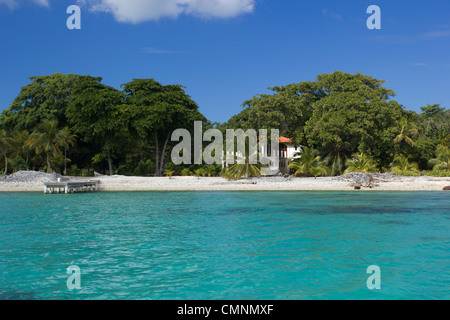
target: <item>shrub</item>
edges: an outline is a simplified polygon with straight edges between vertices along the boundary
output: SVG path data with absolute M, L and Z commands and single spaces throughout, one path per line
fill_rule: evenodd
M 165 175 L 169 177 L 169 179 L 172 179 L 172 177 L 175 172 L 174 170 L 165 170 Z
M 71 176 L 80 176 L 81 174 L 81 170 L 79 169 L 78 168 L 76 164 L 73 164 L 68 171 L 68 175 Z
M 147 176 L 152 174 L 155 170 L 155 166 L 153 162 L 154 161 L 148 160 L 144 162 L 140 162 L 136 168 L 134 170 L 134 175 L 141 176 Z
M 187 168 L 183 169 L 181 172 L 181 176 L 189 176 L 193 173 Z
M 203 171 L 202 169 L 198 169 L 194 171 L 193 174 L 195 176 L 199 179 L 203 172 Z
M 448 170 L 426 170 L 428 171 L 423 171 L 423 174 L 427 176 L 442 177 L 450 177 L 450 171 Z
M 357 172 L 365 173 L 374 172 L 376 171 L 376 167 L 372 159 L 362 152 L 361 154 L 356 154 L 351 158 L 353 159 L 348 159 L 346 162 L 347 168 L 344 173 Z
M 11 164 L 13 169 L 16 171 L 25 170 L 27 169 L 26 161 L 21 157 L 20 156 L 15 158 L 14 158 Z
M 419 167 L 417 163 L 410 163 L 406 157 L 401 156 L 397 156 L 394 161 L 394 165 L 391 171 L 396 174 L 401 175 L 409 175 L 413 174 L 415 175 L 419 175 L 420 173 L 418 170 Z M 404 173 L 408 173 L 409 174 L 404 174 Z

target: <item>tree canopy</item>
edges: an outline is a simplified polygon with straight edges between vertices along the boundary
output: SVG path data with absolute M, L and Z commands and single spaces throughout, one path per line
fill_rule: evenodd
M 22 88 L 19 94 L 13 101 L 9 109 L 3 112 L 4 117 L 3 125 L 8 130 L 31 130 L 37 126 L 42 120 L 49 119 L 56 119 L 61 127 L 67 125 L 66 110 L 71 97 L 73 88 L 80 76 L 75 74 L 71 74 L 65 75 L 60 73 L 56 73 L 52 75 L 40 76 L 32 76 L 28 78 L 32 81 Z
M 40 149 L 35 149 L 34 159 L 50 170 L 67 161 L 64 151 L 64 160 L 54 159 L 61 149 L 66 150 L 77 142 L 77 148 L 69 151 L 69 156 L 74 160 L 75 172 L 77 163 L 89 170 L 93 166 L 101 172 L 106 164 L 109 174 L 117 172 L 125 173 L 142 172 L 142 164 L 147 163 L 146 168 L 155 167 L 155 175 L 161 175 L 164 170 L 171 133 L 174 129 L 192 127 L 195 120 L 206 121 L 205 117 L 199 112 L 197 104 L 187 95 L 182 85 L 163 85 L 152 79 L 137 79 L 122 85 L 123 91 L 101 83 L 103 78 L 84 75 L 64 74 L 57 73 L 49 76 L 30 77 L 31 83 L 23 87 L 19 94 L 12 103 L 9 109 L 4 111 L 0 119 L 0 127 L 10 133 L 14 133 L 18 138 L 19 132 L 38 133 L 43 127 L 43 123 L 54 123 L 54 132 L 64 129 L 65 136 L 70 137 L 70 143 L 55 144 L 49 137 L 47 145 L 55 146 L 42 160 L 38 155 Z M 150 160 L 149 154 L 153 153 L 154 162 Z M 150 174 L 147 169 L 144 174 Z
M 251 100 L 244 102 L 244 111 L 230 119 L 228 124 L 233 127 L 280 128 L 280 134 L 287 136 L 306 146 L 313 146 L 318 149 L 321 154 L 343 154 L 349 156 L 357 152 L 364 152 L 377 159 L 380 165 L 390 162 L 390 152 L 392 140 L 395 136 L 396 125 L 403 113 L 403 108 L 395 101 L 391 100 L 395 92 L 382 86 L 385 81 L 357 73 L 355 75 L 339 72 L 324 74 L 318 76 L 315 82 L 303 82 L 280 87 L 273 87 L 274 95 L 257 95 Z
M 324 159 L 310 167 L 319 168 L 322 175 L 326 165 L 329 175 L 341 174 L 350 168 L 362 168 L 361 163 L 370 163 L 371 171 L 405 171 L 434 170 L 444 174 L 448 171 L 446 151 L 450 146 L 450 111 L 438 104 L 431 104 L 421 107 L 421 113 L 409 111 L 395 100 L 395 92 L 384 86 L 385 81 L 359 73 L 353 74 L 338 72 L 318 75 L 316 80 L 271 87 L 271 94 L 258 94 L 242 103 L 243 110 L 225 123 L 213 123 L 202 115 L 197 104 L 185 91 L 185 87 L 178 84 L 164 85 L 154 79 L 134 79 L 117 88 L 102 84 L 102 78 L 85 75 L 55 73 L 51 75 L 29 77 L 30 83 L 24 86 L 9 108 L 0 115 L 0 150 L 4 160 L 0 164 L 0 173 L 27 168 L 90 175 L 95 172 L 160 176 L 165 172 L 184 175 L 188 172 L 220 172 L 220 166 L 184 165 L 176 166 L 168 159 L 175 144 L 170 141 L 173 131 L 182 128 L 192 132 L 195 121 L 203 121 L 203 132 L 214 127 L 223 133 L 228 129 L 279 129 L 281 135 L 290 138 L 307 150 L 315 150 L 313 159 Z

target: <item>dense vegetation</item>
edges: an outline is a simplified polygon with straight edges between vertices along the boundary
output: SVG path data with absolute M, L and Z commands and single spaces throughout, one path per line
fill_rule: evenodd
M 94 171 L 105 174 L 146 175 L 180 175 L 211 176 L 223 174 L 220 166 L 214 165 L 175 166 L 170 160 L 170 152 L 174 144 L 170 139 L 172 132 L 179 128 L 193 130 L 193 121 L 203 121 L 203 131 L 214 127 L 224 132 L 227 128 L 260 129 L 279 129 L 281 135 L 291 138 L 305 147 L 303 157 L 290 165 L 294 173 L 305 176 L 336 175 L 349 171 L 389 171 L 401 174 L 418 175 L 422 172 L 442 176 L 449 176 L 450 111 L 437 104 L 424 106 L 420 114 L 407 110 L 394 100 L 395 92 L 382 86 L 384 81 L 360 74 L 335 73 L 319 75 L 315 82 L 304 82 L 271 88 L 274 94 L 260 94 L 243 103 L 244 110 L 224 124 L 211 123 L 200 113 L 197 105 L 185 92 L 181 85 L 163 85 L 152 79 L 137 79 L 122 85 L 120 90 L 104 85 L 101 78 L 88 76 L 55 74 L 48 76 L 30 77 L 31 83 L 24 86 L 9 108 L 0 117 L 0 150 L 4 160 L 0 165 L 0 174 L 29 169 L 73 175 L 92 175 Z M 233 166 L 226 176 L 237 177 L 261 174 L 257 166 Z

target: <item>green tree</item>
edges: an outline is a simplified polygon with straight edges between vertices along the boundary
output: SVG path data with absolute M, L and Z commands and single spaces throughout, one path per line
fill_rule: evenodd
M 61 131 L 58 130 L 58 125 L 56 120 L 44 120 L 36 129 L 32 134 L 30 138 L 30 146 L 34 148 L 37 154 L 43 152 L 46 156 L 47 168 L 47 172 L 54 172 L 50 160 L 52 155 L 54 157 L 62 156 L 60 149 L 59 149 L 63 143 Z
M 274 94 L 260 94 L 255 96 L 251 99 L 244 102 L 242 106 L 245 108 L 241 113 L 232 117 L 225 126 L 230 128 L 255 129 L 276 129 L 280 130 L 280 135 L 294 139 L 300 143 L 306 143 L 305 138 L 305 127 L 306 121 L 310 118 L 314 103 L 320 99 L 323 95 L 315 82 L 302 82 L 285 86 L 276 86 L 269 88 Z
M 402 113 L 402 108 L 398 103 L 390 99 L 394 96 L 395 92 L 382 86 L 385 81 L 357 73 L 353 75 L 340 72 L 335 72 L 331 74 L 322 74 L 317 77 L 317 83 L 324 96 L 314 104 L 312 116 L 308 119 L 305 129 L 309 143 L 320 147 L 321 154 L 327 154 L 349 156 L 357 152 L 363 152 L 369 154 L 381 163 L 389 161 L 390 148 L 389 144 L 393 137 L 396 124 Z
M 31 135 L 29 131 L 27 130 L 22 130 L 22 131 L 14 133 L 13 136 L 14 136 L 13 141 L 13 150 L 12 156 L 15 158 L 20 157 L 24 160 L 26 169 L 28 170 L 29 164 L 30 152 L 32 149 L 30 145 L 31 143 Z
M 12 140 L 13 142 L 12 138 L 7 135 L 6 131 L 2 130 L 0 132 L 0 150 L 2 153 L 4 157 L 5 165 L 4 175 L 6 176 L 8 171 L 8 158 L 7 154 L 11 146 Z
M 443 145 L 439 145 L 437 149 L 437 158 L 429 160 L 429 164 L 433 166 L 433 171 L 448 170 L 450 170 L 450 148 L 447 146 Z
M 56 73 L 52 75 L 40 76 L 34 76 L 28 77 L 32 82 L 23 87 L 18 95 L 13 101 L 9 109 L 4 112 L 4 127 L 10 131 L 18 131 L 27 130 L 31 131 L 45 119 L 51 120 L 56 119 L 59 125 L 64 126 L 67 124 L 65 112 L 72 95 L 72 89 L 80 76 L 73 74 L 66 74 Z
M 381 164 L 389 164 L 392 158 L 392 148 L 390 144 L 395 135 L 396 126 L 404 112 L 401 106 L 391 98 L 395 96 L 395 91 L 383 87 L 384 81 L 358 73 L 353 75 L 341 72 L 319 75 L 315 82 L 302 82 L 285 86 L 269 88 L 275 93 L 258 95 L 243 103 L 244 110 L 229 120 L 226 126 L 230 128 L 257 129 L 279 129 L 282 136 L 286 136 L 295 140 L 301 145 L 315 145 L 319 150 L 320 154 L 330 154 L 334 158 L 338 155 L 342 157 L 347 157 L 357 152 L 367 153 Z
M 60 130 L 60 134 L 61 146 L 64 150 L 64 175 L 68 174 L 67 173 L 67 151 L 70 147 L 75 145 L 76 139 L 77 136 L 70 131 L 70 130 L 67 126 Z
M 400 150 L 402 142 L 404 142 L 414 148 L 415 144 L 414 142 L 410 136 L 418 134 L 418 130 L 415 128 L 410 128 L 408 125 L 408 121 L 406 118 L 402 118 L 398 126 L 398 132 L 399 132 L 395 138 L 393 140 L 395 147 L 396 145 L 394 158 L 391 165 L 391 171 L 394 164 L 394 162 L 398 154 L 400 154 Z
M 428 104 L 427 106 L 423 107 L 421 107 L 421 109 L 425 117 L 430 118 L 440 114 L 444 112 L 445 111 L 445 107 L 440 107 L 440 104 L 434 104 L 432 105 Z
M 428 163 L 430 159 L 436 158 L 436 149 L 439 144 L 450 146 L 450 110 L 446 110 L 438 104 L 435 104 L 420 108 L 424 111 L 420 114 L 410 111 L 408 117 L 408 126 L 418 129 L 418 133 L 413 137 L 414 141 L 414 147 L 410 147 L 405 142 L 403 145 L 402 154 L 406 156 L 413 161 L 418 163 L 421 170 L 425 170 L 428 169 Z
M 125 144 L 128 137 L 127 122 L 125 115 L 126 111 L 122 106 L 124 99 L 124 94 L 120 91 L 116 89 L 105 85 L 101 83 L 102 79 L 97 77 L 85 76 L 81 76 L 77 82 L 73 89 L 72 96 L 67 108 L 66 114 L 75 134 L 81 137 L 85 142 L 96 143 L 100 143 L 103 152 L 108 163 L 108 167 L 110 175 L 114 175 L 112 160 L 112 151 L 117 148 L 122 144 Z
M 312 176 L 316 177 L 320 175 L 327 175 L 327 168 L 321 165 L 321 158 L 319 155 L 319 151 L 313 148 L 305 147 L 302 150 L 300 158 L 295 160 L 289 164 L 288 168 L 295 170 L 295 175 L 303 175 L 308 177 Z
M 246 155 L 243 159 L 231 165 L 226 171 L 224 176 L 229 180 L 239 180 L 243 178 L 247 179 L 251 177 L 261 177 L 262 173 L 261 169 L 263 166 L 262 164 L 255 161 L 257 155 L 251 156 Z
M 153 79 L 134 79 L 133 81 L 122 85 L 126 96 L 126 109 L 130 119 L 130 126 L 141 141 L 141 145 L 149 145 L 153 143 L 155 158 L 155 176 L 161 176 L 165 165 L 166 152 L 169 148 L 170 142 L 170 138 L 174 130 L 180 128 L 188 129 L 193 127 L 194 121 L 204 121 L 205 117 L 199 112 L 197 104 L 185 93 L 184 88 L 180 85 L 162 85 Z

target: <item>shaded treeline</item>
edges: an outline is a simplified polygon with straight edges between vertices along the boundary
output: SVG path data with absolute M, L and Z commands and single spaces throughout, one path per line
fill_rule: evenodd
M 431 170 L 438 175 L 447 175 L 449 170 L 450 112 L 437 104 L 424 106 L 420 114 L 407 110 L 394 100 L 395 92 L 382 86 L 384 82 L 365 75 L 335 72 L 319 75 L 315 82 L 304 82 L 271 88 L 274 94 L 260 94 L 243 103 L 243 111 L 225 123 L 211 123 L 199 111 L 198 105 L 185 92 L 182 85 L 163 85 L 153 79 L 136 79 L 121 86 L 121 90 L 105 85 L 100 77 L 58 74 L 30 77 L 31 82 L 22 89 L 9 108 L 0 117 L 0 151 L 4 160 L 0 165 L 0 172 L 11 172 L 25 169 L 53 171 L 71 175 L 92 175 L 94 171 L 107 174 L 150 175 L 216 175 L 221 173 L 221 166 L 175 166 L 170 160 L 171 149 L 176 144 L 171 141 L 172 132 L 179 127 L 193 131 L 194 121 L 203 121 L 203 131 L 215 127 L 223 132 L 227 129 L 279 129 L 281 135 L 293 139 L 305 148 L 305 156 L 291 164 L 292 171 L 302 175 L 338 175 L 349 169 L 357 171 L 392 171 L 398 173 L 417 173 L 424 170 Z M 257 174 L 259 170 L 248 167 L 246 171 Z M 239 178 L 243 171 L 233 166 L 233 172 L 240 172 Z

